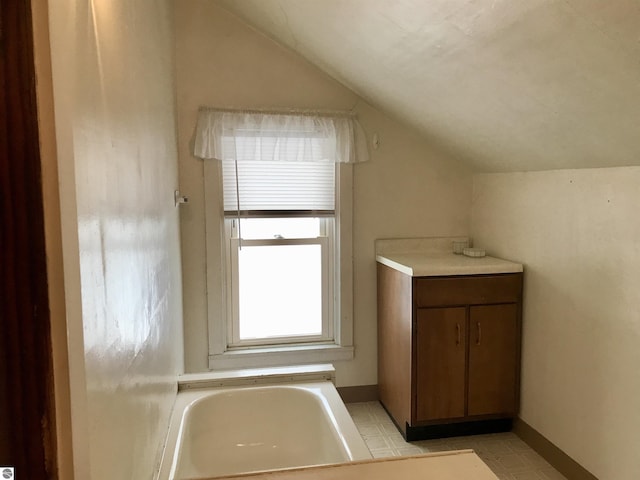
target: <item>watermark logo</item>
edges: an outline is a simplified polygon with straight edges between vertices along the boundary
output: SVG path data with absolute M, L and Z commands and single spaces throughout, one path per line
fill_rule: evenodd
M 14 473 L 14 467 L 0 467 L 0 471 L 1 473 L 2 479 L 7 480 L 12 480 L 15 478 Z

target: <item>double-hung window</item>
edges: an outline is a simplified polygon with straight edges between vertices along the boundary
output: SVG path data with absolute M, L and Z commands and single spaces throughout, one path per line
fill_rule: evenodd
M 321 361 L 351 358 L 353 354 L 351 309 L 351 166 L 355 157 L 354 120 L 346 116 L 336 118 L 286 114 L 243 113 L 201 109 L 195 141 L 196 157 L 220 160 L 205 163 L 205 189 L 207 244 L 207 286 L 210 334 L 210 364 L 212 368 L 236 366 L 274 365 L 296 361 Z
M 333 341 L 334 262 L 335 184 L 335 162 L 301 162 L 255 161 L 237 162 L 225 159 L 222 163 L 223 174 L 225 241 L 227 263 L 226 278 L 228 288 L 228 347 Z

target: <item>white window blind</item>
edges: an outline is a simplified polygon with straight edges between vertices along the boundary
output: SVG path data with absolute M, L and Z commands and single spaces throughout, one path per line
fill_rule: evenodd
M 238 212 L 297 211 L 320 211 L 331 214 L 335 209 L 335 164 L 331 162 L 291 162 L 251 161 L 237 162 L 237 184 L 240 192 L 236 192 L 236 163 L 232 161 L 222 161 L 223 177 L 224 207 L 225 214 L 235 216 Z M 240 205 L 238 209 L 238 198 Z
M 335 209 L 335 163 L 330 160 L 322 160 L 323 147 L 327 142 L 327 138 L 322 138 L 313 132 L 296 132 L 296 135 L 288 135 L 284 142 L 282 135 L 263 137 L 248 135 L 222 138 L 223 158 L 222 164 L 224 205 L 225 214 L 230 216 L 267 214 L 271 212 L 283 212 L 314 215 L 323 214 L 333 214 Z M 226 160 L 225 151 L 233 151 L 235 160 Z M 288 160 L 269 160 L 275 157 Z
M 254 161 L 237 163 L 237 182 L 239 194 L 236 190 L 236 164 L 232 161 L 222 161 L 223 175 L 224 209 L 227 215 L 237 215 L 238 211 L 246 213 L 251 212 L 286 211 L 321 211 L 331 214 L 335 208 L 335 164 L 330 162 L 276 162 Z M 238 209 L 238 198 L 241 205 Z

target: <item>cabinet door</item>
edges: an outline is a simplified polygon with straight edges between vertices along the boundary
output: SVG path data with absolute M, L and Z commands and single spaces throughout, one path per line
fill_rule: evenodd
M 516 411 L 517 389 L 517 324 L 518 320 L 516 304 L 474 306 L 470 307 L 469 328 L 469 362 L 468 415 L 506 414 L 513 415 Z
M 417 309 L 416 338 L 416 401 L 415 422 L 463 417 L 465 410 L 466 314 L 466 307 L 457 307 L 453 308 L 433 308 Z

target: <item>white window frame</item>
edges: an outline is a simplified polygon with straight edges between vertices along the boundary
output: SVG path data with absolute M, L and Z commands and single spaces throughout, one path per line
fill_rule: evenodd
M 204 160 L 203 164 L 206 253 L 206 289 L 209 336 L 209 369 L 248 368 L 262 366 L 292 365 L 298 363 L 325 362 L 348 360 L 354 358 L 353 335 L 353 276 L 352 253 L 352 166 L 348 164 L 336 164 L 336 199 L 334 223 L 333 262 L 333 272 L 331 276 L 333 297 L 329 299 L 333 308 L 332 331 L 333 338 L 322 341 L 259 346 L 246 344 L 230 347 L 230 337 L 228 316 L 231 306 L 231 291 L 227 277 L 230 267 L 226 243 L 225 221 L 222 194 L 222 173 L 221 162 L 214 160 Z

